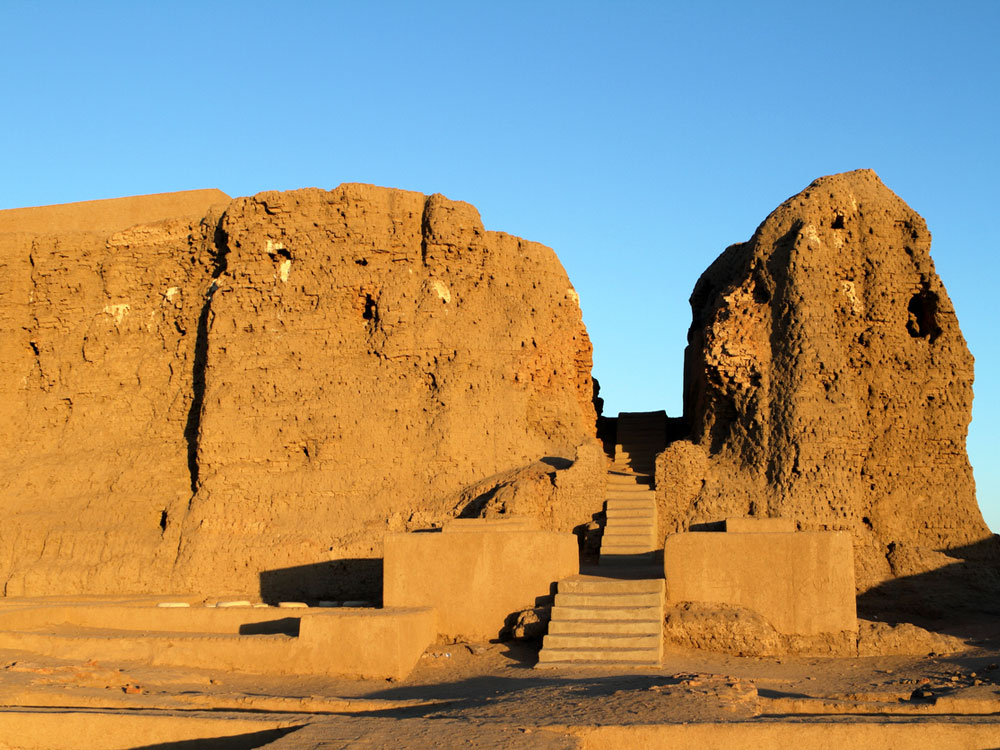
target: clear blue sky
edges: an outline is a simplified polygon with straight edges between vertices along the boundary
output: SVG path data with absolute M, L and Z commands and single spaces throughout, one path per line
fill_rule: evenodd
M 690 316 L 687 299 L 698 276 L 726 245 L 747 239 L 772 208 L 820 175 L 868 166 L 926 219 L 934 236 L 932 252 L 977 362 L 976 397 L 969 444 L 984 515 L 1000 530 L 1000 358 L 996 287 L 1000 280 L 997 226 L 1000 165 L 1000 2 L 614 2 L 230 2 L 0 2 L 4 47 L 0 64 L 1 208 L 217 186 L 231 195 L 357 181 L 443 194 L 478 206 L 487 225 L 555 247 L 580 295 L 608 411 L 666 408 L 674 416 L 681 410 L 681 357 Z

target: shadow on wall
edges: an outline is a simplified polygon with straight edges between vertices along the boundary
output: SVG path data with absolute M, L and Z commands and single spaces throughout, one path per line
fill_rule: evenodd
M 259 573 L 261 601 L 272 604 L 282 601 L 317 601 L 321 600 L 340 601 L 357 600 L 380 606 L 382 597 L 383 562 L 381 558 L 352 558 L 327 561 L 266 571 Z
M 857 603 L 859 617 L 897 623 L 908 622 L 933 631 L 946 632 L 955 635 L 975 636 L 971 629 L 968 633 L 955 632 L 976 618 L 985 615 L 992 617 L 1000 615 L 1000 536 L 994 535 L 975 543 L 947 550 L 937 557 L 937 567 L 889 580 L 859 595 Z M 954 562 L 940 565 L 949 558 L 954 558 Z

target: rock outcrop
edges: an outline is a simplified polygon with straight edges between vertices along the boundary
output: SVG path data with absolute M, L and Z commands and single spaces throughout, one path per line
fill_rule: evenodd
M 451 516 L 463 488 L 550 456 L 561 458 L 570 478 L 545 498 L 576 510 L 530 509 L 544 524 L 566 528 L 585 523 L 601 505 L 601 487 L 580 500 L 577 476 L 601 475 L 604 459 L 596 445 L 590 349 L 575 292 L 551 249 L 504 234 L 485 231 L 474 207 L 445 198 L 363 185 L 344 185 L 330 192 L 312 189 L 235 199 L 207 190 L 180 211 L 176 195 L 0 213 L 0 319 L 3 341 L 0 370 L 6 400 L 0 419 L 11 440 L 0 452 L 0 577 L 7 594 L 174 592 L 347 598 L 378 596 L 382 534 L 427 526 Z M 88 214 L 104 219 L 80 220 L 65 232 L 59 221 Z M 144 214 L 123 207 L 145 199 Z
M 886 579 L 919 571 L 897 570 L 889 558 L 894 545 L 904 544 L 910 549 L 945 550 L 968 546 L 991 535 L 976 505 L 974 481 L 964 446 L 972 407 L 973 365 L 950 300 L 929 256 L 931 238 L 923 220 L 867 169 L 818 179 L 772 212 L 748 242 L 728 247 L 700 278 L 691 297 L 693 317 L 685 361 L 685 415 L 691 439 L 672 443 L 657 459 L 657 481 L 662 530 L 667 532 L 739 515 L 788 517 L 805 530 L 848 529 L 854 535 L 858 588 L 865 590 Z

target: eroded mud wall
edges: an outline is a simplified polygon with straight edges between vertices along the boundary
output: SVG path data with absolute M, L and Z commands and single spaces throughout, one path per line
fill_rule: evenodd
M 0 453 L 0 584 L 7 595 L 141 590 L 166 584 L 176 554 L 180 517 L 191 495 L 186 431 L 191 409 L 196 327 L 210 273 L 211 214 L 230 200 L 218 190 L 0 212 L 0 431 L 5 437 Z
M 552 455 L 573 458 L 579 444 L 594 442 L 590 346 L 573 288 L 552 250 L 508 235 L 485 231 L 474 207 L 437 196 L 346 184 L 331 192 L 316 190 L 264 194 L 232 202 L 222 222 L 227 252 L 208 318 L 205 386 L 198 441 L 198 488 L 185 527 L 178 574 L 194 589 L 221 582 L 237 591 L 254 587 L 258 570 L 273 571 L 262 582 L 300 580 L 303 592 L 322 590 L 324 576 L 343 579 L 337 592 L 360 593 L 378 585 L 382 538 L 385 532 L 423 527 L 453 512 L 449 499 L 455 490 L 498 472 Z
M 686 356 L 685 409 L 692 439 L 673 444 L 658 460 L 660 518 L 666 531 L 736 515 L 792 517 L 804 529 L 849 529 L 854 535 L 859 588 L 865 589 L 889 577 L 915 571 L 893 568 L 891 551 L 906 546 L 936 550 L 965 546 L 989 536 L 976 502 L 974 481 L 964 446 L 972 407 L 973 359 L 962 336 L 953 306 L 929 256 L 931 237 L 922 218 L 893 193 L 869 169 L 821 178 L 777 208 L 746 243 L 729 247 L 700 278 L 691 297 L 693 319 Z
M 424 527 L 450 515 L 461 488 L 550 456 L 577 457 L 599 474 L 601 454 L 595 449 L 590 347 L 574 290 L 551 249 L 483 228 L 475 208 L 446 198 L 347 184 L 333 191 L 306 190 L 233 200 L 213 191 L 0 212 L 0 381 L 6 397 L 0 415 L 7 442 L 0 452 L 0 578 L 8 595 L 193 591 L 209 594 L 369 595 L 378 585 L 382 535 L 387 531 Z M 542 522 L 569 525 L 578 521 L 550 512 Z

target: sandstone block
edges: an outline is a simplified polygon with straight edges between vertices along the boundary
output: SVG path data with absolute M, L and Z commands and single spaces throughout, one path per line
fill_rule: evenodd
M 758 612 L 780 633 L 807 636 L 857 630 L 853 557 L 850 535 L 846 532 L 752 533 L 691 532 L 667 536 L 664 553 L 664 567 L 668 603 L 697 602 L 732 605 Z
M 578 544 L 573 534 L 541 531 L 497 531 L 391 534 L 386 536 L 384 567 L 384 603 L 386 607 L 431 606 L 437 611 L 437 633 L 446 637 L 474 641 L 498 638 L 508 616 L 536 605 L 538 598 L 550 596 L 554 582 L 579 572 Z

